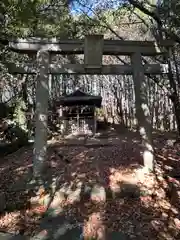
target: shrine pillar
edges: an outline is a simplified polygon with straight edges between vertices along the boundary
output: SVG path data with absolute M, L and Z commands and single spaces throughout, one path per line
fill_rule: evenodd
M 134 87 L 135 97 L 136 115 L 138 126 L 138 130 L 140 134 L 142 142 L 143 152 L 143 157 L 144 167 L 148 168 L 149 170 L 153 170 L 154 166 L 154 156 L 152 138 L 151 116 L 148 104 L 147 95 L 147 85 L 145 82 L 144 68 L 142 64 L 142 57 L 140 52 L 136 52 L 132 54 L 131 59 L 133 70 L 133 75 Z
M 36 94 L 36 98 L 35 127 L 35 137 L 34 148 L 33 169 L 34 177 L 38 179 L 41 177 L 41 173 L 43 169 L 46 160 L 47 150 L 47 132 L 48 108 L 49 86 L 49 78 L 48 74 L 49 62 L 49 55 L 48 51 L 40 50 L 37 54 L 37 59 L 39 70 L 37 78 Z

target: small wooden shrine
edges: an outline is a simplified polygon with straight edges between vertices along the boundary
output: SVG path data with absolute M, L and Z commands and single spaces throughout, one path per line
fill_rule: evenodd
M 96 115 L 96 108 L 100 108 L 101 107 L 102 97 L 100 96 L 96 96 L 90 95 L 79 90 L 77 90 L 72 93 L 68 95 L 61 96 L 56 104 L 59 108 L 59 114 L 61 125 L 61 129 L 62 135 L 78 135 L 95 134 L 96 132 L 96 120 L 97 122 Z

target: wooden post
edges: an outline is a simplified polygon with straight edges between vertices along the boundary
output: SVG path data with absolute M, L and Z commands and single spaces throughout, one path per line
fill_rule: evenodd
M 95 68 L 100 69 L 102 66 L 103 47 L 103 35 L 90 35 L 85 37 L 84 55 L 84 60 L 85 68 Z
M 48 83 L 49 77 L 48 78 L 49 57 L 49 53 L 46 51 L 40 50 L 37 54 L 37 60 L 39 67 L 39 71 L 37 80 L 36 95 L 36 106 L 35 121 L 36 119 L 35 126 L 35 135 L 34 152 L 33 167 L 34 177 L 40 180 L 41 180 L 41 174 L 46 160 L 47 146 L 47 126 L 48 110 L 49 82 Z
M 52 86 L 53 79 L 53 75 L 51 74 L 49 74 L 49 89 L 50 95 L 53 99 L 53 97 L 52 93 L 53 95 L 52 91 L 53 87 L 52 88 L 53 84 Z
M 95 136 L 97 128 L 97 124 L 96 113 L 96 109 L 94 105 L 94 136 Z
M 80 129 L 80 118 L 79 114 L 80 106 L 77 106 L 77 131 L 79 135 Z
M 135 98 L 136 112 L 136 116 L 138 124 L 138 128 L 140 135 L 142 139 L 143 151 L 143 156 L 144 166 L 150 170 L 153 170 L 154 166 L 154 158 L 152 142 L 152 137 L 151 118 L 150 113 L 148 105 L 146 90 L 147 86 L 145 82 L 144 69 L 142 63 L 142 58 L 141 53 L 137 52 L 132 55 L 131 59 L 133 67 L 133 76 L 134 84 Z
M 63 106 L 60 106 L 58 110 L 59 119 L 58 122 L 60 126 L 61 136 L 62 138 L 64 135 L 64 119 L 63 110 Z

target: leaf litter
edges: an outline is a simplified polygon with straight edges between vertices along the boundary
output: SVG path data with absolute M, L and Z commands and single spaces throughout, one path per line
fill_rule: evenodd
M 133 239 L 157 239 L 157 235 L 160 239 L 178 239 L 180 228 L 180 206 L 179 202 L 180 196 L 180 185 L 178 175 L 180 176 L 180 167 L 178 161 L 180 157 L 177 154 L 177 149 L 167 145 L 162 141 L 157 140 L 155 149 L 157 164 L 157 168 L 155 173 L 143 173 L 140 169 L 142 159 L 139 153 L 141 148 L 137 141 L 120 139 L 115 145 L 97 147 L 91 146 L 66 146 L 56 143 L 56 147 L 72 162 L 68 165 L 54 154 L 53 147 L 49 147 L 48 154 L 49 169 L 46 171 L 54 177 L 58 177 L 59 181 L 59 185 L 66 183 L 70 185 L 80 182 L 91 185 L 98 183 L 109 191 L 113 191 L 118 188 L 122 188 L 122 183 L 126 183 L 139 189 L 139 197 L 134 197 L 130 195 L 126 195 L 114 197 L 106 197 L 106 201 L 98 200 L 94 202 L 89 199 L 84 199 L 79 202 L 69 201 L 69 197 L 59 203 L 66 215 L 73 217 L 79 222 L 84 222 L 84 236 L 98 237 L 102 239 L 106 231 L 120 231 Z M 31 194 L 26 188 L 14 189 L 15 184 L 17 186 L 18 181 L 21 183 L 24 176 L 32 166 L 32 148 L 23 148 L 13 154 L 6 156 L 0 164 L 0 188 L 1 192 L 0 213 L 0 230 L 16 233 L 18 232 L 27 235 L 33 235 L 39 232 L 39 226 L 42 216 L 46 209 L 42 204 L 34 207 L 30 204 Z

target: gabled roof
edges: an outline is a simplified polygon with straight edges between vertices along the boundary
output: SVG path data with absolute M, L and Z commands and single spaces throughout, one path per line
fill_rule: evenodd
M 92 96 L 88 94 L 83 92 L 84 91 L 82 91 L 78 89 L 78 90 L 75 91 L 70 94 L 65 95 L 64 97 L 83 97 Z
M 80 90 L 77 90 L 72 93 L 61 97 L 60 97 L 57 103 L 60 105 L 66 106 L 81 105 L 95 105 L 97 107 L 101 107 L 102 97 L 100 96 L 96 96 L 88 94 Z

